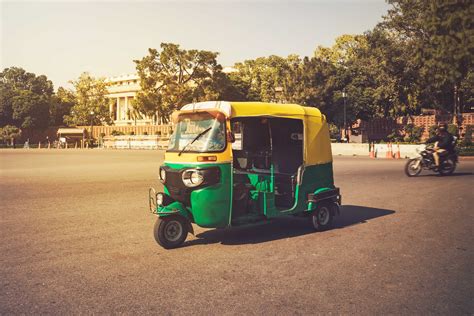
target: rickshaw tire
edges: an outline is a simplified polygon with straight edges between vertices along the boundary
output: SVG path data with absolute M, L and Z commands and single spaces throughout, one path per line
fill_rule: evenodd
M 337 211 L 337 206 L 335 202 L 329 201 L 322 201 L 313 212 L 310 217 L 312 225 L 315 231 L 324 231 L 328 230 L 332 228 L 334 223 L 333 222 L 334 216 Z M 318 215 L 322 209 L 327 217 L 322 218 Z M 324 223 L 321 222 L 323 219 Z
M 171 215 L 173 216 L 159 217 L 156 221 L 154 227 L 154 237 L 157 243 L 161 246 L 166 249 L 173 249 L 181 246 L 187 237 L 189 231 L 188 224 L 183 216 Z M 176 225 L 176 223 L 179 223 L 181 227 L 181 235 L 174 240 L 167 239 L 167 233 L 168 225 L 172 224 Z

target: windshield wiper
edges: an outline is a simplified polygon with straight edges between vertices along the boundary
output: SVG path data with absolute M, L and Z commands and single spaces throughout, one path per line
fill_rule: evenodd
M 178 154 L 179 157 L 185 150 L 188 146 L 192 144 L 201 137 L 213 128 L 211 126 L 200 133 L 191 141 L 186 144 Z

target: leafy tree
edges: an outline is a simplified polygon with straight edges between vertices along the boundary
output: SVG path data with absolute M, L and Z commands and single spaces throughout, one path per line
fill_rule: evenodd
M 44 128 L 48 126 L 49 120 L 49 108 L 53 91 L 53 86 L 51 81 L 44 75 L 36 76 L 35 74 L 27 72 L 23 69 L 17 67 L 5 68 L 0 74 L 0 126 L 11 125 L 24 129 Z
M 13 140 L 19 137 L 20 137 L 21 133 L 20 129 L 18 127 L 10 125 L 7 125 L 3 127 L 0 127 L 0 140 L 4 142 L 6 142 L 11 141 L 13 145 Z
M 352 60 L 357 57 L 358 51 L 362 48 L 367 47 L 367 38 L 363 35 L 353 35 L 345 34 L 336 38 L 335 43 L 331 48 L 324 47 L 322 46 L 318 46 L 314 54 L 316 58 L 329 62 L 336 66 L 346 66 Z
M 137 72 L 140 77 L 141 90 L 137 95 L 134 105 L 141 112 L 150 116 L 158 116 L 166 121 L 173 110 L 182 106 L 190 102 L 213 99 L 218 99 L 220 94 L 216 89 L 215 81 L 220 80 L 226 80 L 221 75 L 222 67 L 217 63 L 216 59 L 218 53 L 201 50 L 189 50 L 181 49 L 178 45 L 170 43 L 161 43 L 161 52 L 155 49 L 148 49 L 148 55 L 139 60 L 135 60 Z
M 74 98 L 72 98 L 72 93 L 65 91 L 62 92 L 65 102 L 74 102 L 70 114 L 64 116 L 64 121 L 70 125 L 90 125 L 91 123 L 95 125 L 112 124 L 113 122 L 110 116 L 109 109 L 109 100 L 106 98 L 107 90 L 106 84 L 103 78 L 96 79 L 87 73 L 83 73 L 77 80 L 72 82 L 75 89 L 74 94 Z
M 63 87 L 59 87 L 57 92 L 52 98 L 50 109 L 50 124 L 54 126 L 60 126 L 64 124 L 64 117 L 70 114 L 72 108 L 75 104 L 75 100 L 76 101 L 74 92 Z
M 419 80 L 423 90 L 420 94 L 422 102 L 428 100 L 435 103 L 436 107 L 444 107 L 448 103 L 454 104 L 452 108 L 454 113 L 459 113 L 459 90 L 472 67 L 472 59 L 474 48 L 474 21 L 472 17 L 474 10 L 474 2 L 461 0 L 455 1 L 447 1 L 437 0 L 433 1 L 415 0 L 411 1 L 401 0 L 387 0 L 393 6 L 389 11 L 384 24 L 389 29 L 407 42 L 412 49 L 413 55 L 413 60 L 419 67 Z M 454 102 L 449 102 L 450 98 Z

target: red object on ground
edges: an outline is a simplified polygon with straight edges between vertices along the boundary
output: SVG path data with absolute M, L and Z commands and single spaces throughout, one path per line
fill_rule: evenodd
M 375 145 L 376 144 L 372 143 L 373 144 L 369 143 L 369 152 L 370 150 L 369 157 L 373 159 L 377 158 L 375 156 Z
M 401 156 L 399 143 L 397 143 L 397 153 L 395 155 L 395 159 L 401 159 Z

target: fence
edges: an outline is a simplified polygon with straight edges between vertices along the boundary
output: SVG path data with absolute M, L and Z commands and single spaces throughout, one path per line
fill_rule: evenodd
M 112 134 L 114 131 L 125 135 L 131 135 L 132 133 L 135 135 L 149 135 L 151 136 L 156 135 L 164 137 L 168 137 L 171 133 L 171 125 L 140 125 L 138 126 L 93 126 L 92 130 L 92 134 L 93 138 L 98 139 L 102 135 L 106 137 L 109 136 L 113 136 Z M 91 126 L 78 126 L 78 128 L 82 128 L 86 129 L 88 135 L 90 136 Z

